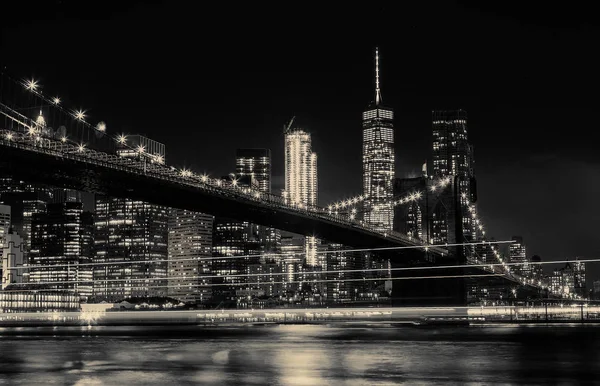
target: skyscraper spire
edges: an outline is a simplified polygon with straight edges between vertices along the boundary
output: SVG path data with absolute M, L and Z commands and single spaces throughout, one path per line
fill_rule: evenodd
M 375 101 L 376 105 L 379 105 L 381 101 L 381 94 L 379 84 L 379 60 L 378 47 L 376 47 L 375 60 L 376 65 L 375 68 L 375 87 L 376 85 L 375 93 Z

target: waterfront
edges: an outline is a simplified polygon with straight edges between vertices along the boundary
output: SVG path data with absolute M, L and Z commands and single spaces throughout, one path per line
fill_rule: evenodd
M 154 385 L 176 384 L 241 385 L 383 385 L 403 383 L 410 384 L 550 384 L 580 382 L 591 382 L 599 376 L 600 338 L 597 327 L 569 325 L 549 327 L 545 326 L 505 326 L 365 328 L 285 325 L 222 328 L 204 328 L 192 326 L 146 327 L 74 327 L 0 328 L 0 385 Z

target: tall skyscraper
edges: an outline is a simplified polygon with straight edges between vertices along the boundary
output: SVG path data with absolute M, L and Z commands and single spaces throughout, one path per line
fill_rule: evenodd
M 211 281 L 208 277 L 211 273 L 212 240 L 213 222 L 213 216 L 181 209 L 171 209 L 169 214 L 168 259 L 168 295 L 181 301 L 192 303 L 205 303 L 210 300 L 213 291 L 209 285 Z
M 271 193 L 271 153 L 269 149 L 245 149 L 236 149 L 236 174 L 242 176 L 248 175 L 255 179 L 258 183 L 260 192 Z
M 96 198 L 95 239 L 94 293 L 95 301 L 118 301 L 130 297 L 167 296 L 167 278 L 168 208 L 136 200 L 106 197 L 97 194 Z
M 439 178 L 451 177 L 452 182 L 455 186 L 455 193 L 458 199 L 457 207 L 461 220 L 461 225 L 456 227 L 457 235 L 457 242 L 475 241 L 477 239 L 476 226 L 469 212 L 469 205 L 477 201 L 474 167 L 473 149 L 467 139 L 467 113 L 463 110 L 454 110 L 444 111 L 432 111 L 433 145 L 432 164 L 433 176 Z
M 311 135 L 301 129 L 298 128 L 285 131 L 285 183 L 284 200 L 293 205 L 304 206 L 317 205 L 318 198 L 317 165 L 317 155 L 312 151 L 311 140 Z M 305 248 L 306 264 L 312 266 L 317 265 L 317 248 L 318 240 L 313 236 L 307 236 L 305 239 Z
M 383 232 L 392 230 L 393 224 L 393 208 L 392 204 L 393 194 L 393 185 L 395 173 L 394 131 L 393 122 L 394 114 L 392 109 L 383 106 L 379 84 L 379 58 L 378 49 L 376 49 L 375 58 L 375 99 L 363 114 L 363 120 L 362 124 L 363 130 L 363 192 L 366 197 L 364 204 L 364 221 L 378 230 Z
M 285 186 L 284 197 L 291 205 L 317 205 L 318 198 L 317 155 L 312 151 L 311 140 L 311 134 L 301 129 L 297 128 L 285 131 Z
M 62 203 L 48 204 L 46 212 L 33 214 L 32 223 L 32 235 L 30 257 L 31 266 L 29 279 L 31 283 L 37 283 L 52 288 L 62 290 L 74 290 L 84 300 L 92 295 L 92 271 L 91 266 L 93 250 L 93 218 L 91 213 L 83 211 L 83 204 L 79 202 L 68 202 Z

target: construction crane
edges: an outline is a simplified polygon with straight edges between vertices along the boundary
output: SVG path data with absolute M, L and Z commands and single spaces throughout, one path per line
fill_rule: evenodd
M 284 134 L 287 134 L 290 130 L 295 118 L 295 116 L 293 116 L 290 121 L 287 125 L 288 126 L 284 126 L 284 131 L 283 129 Z

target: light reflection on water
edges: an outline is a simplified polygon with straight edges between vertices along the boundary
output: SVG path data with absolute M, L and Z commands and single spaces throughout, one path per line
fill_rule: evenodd
M 600 374 L 600 330 L 596 327 L 513 327 L 373 328 L 347 328 L 319 326 L 280 326 L 213 329 L 169 326 L 136 328 L 132 327 L 54 328 L 0 328 L 0 385 L 165 385 L 169 384 L 188 385 L 385 385 L 402 383 L 411 384 L 516 384 L 571 383 L 575 381 L 594 381 Z

